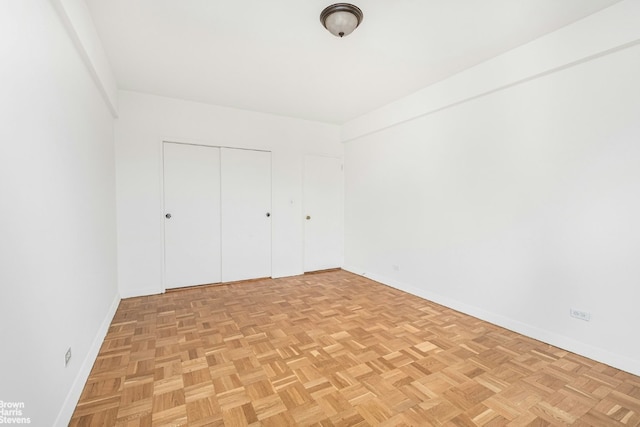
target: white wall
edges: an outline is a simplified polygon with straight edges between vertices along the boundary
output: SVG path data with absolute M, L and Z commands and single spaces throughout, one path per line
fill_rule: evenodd
M 640 28 L 637 24 L 640 13 L 640 3 L 636 0 L 624 0 L 574 23 L 464 71 L 348 122 L 342 126 L 341 137 L 343 141 L 348 141 L 427 114 L 431 114 L 478 96 L 483 96 L 492 92 L 542 76 L 568 66 L 606 54 L 626 46 L 640 42 Z
M 113 120 L 110 112 L 49 1 L 0 1 L 0 84 L 2 88 L 0 100 L 0 210 L 2 217 L 0 224 L 0 334 L 2 345 L 0 353 L 0 400 L 24 402 L 23 415 L 31 419 L 31 425 L 67 425 L 119 298 L 117 288 Z M 64 367 L 64 356 L 68 347 L 73 348 L 70 366 Z
M 402 111 L 388 112 L 389 127 L 362 130 L 345 147 L 345 268 L 542 340 L 640 375 L 640 342 L 637 338 L 640 265 L 640 143 L 640 44 L 630 44 L 586 61 L 495 91 L 488 90 L 483 96 L 433 109 L 427 114 L 402 121 Z M 590 323 L 569 317 L 571 307 L 592 313 Z M 555 34 L 555 43 L 563 43 L 562 35 Z
M 79 56 L 84 62 L 97 87 L 114 116 L 117 116 L 117 103 L 118 87 L 103 47 L 96 30 L 85 0 L 49 0 L 58 14 L 62 23 L 65 27 L 70 38 L 75 45 Z
M 163 140 L 272 151 L 273 201 L 272 275 L 277 277 L 301 274 L 303 270 L 302 173 L 303 154 L 312 154 L 342 157 L 344 148 L 340 142 L 338 126 L 160 97 L 125 91 L 119 93 L 119 117 L 116 122 L 116 155 L 119 286 L 122 297 L 159 293 L 163 291 L 162 278 L 162 228 L 163 224 L 162 197 L 161 144 Z

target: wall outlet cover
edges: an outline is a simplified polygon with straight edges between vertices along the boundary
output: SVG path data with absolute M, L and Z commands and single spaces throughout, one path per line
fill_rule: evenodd
M 589 312 L 579 310 L 571 308 L 570 311 L 570 316 L 578 319 L 586 321 L 590 321 L 591 315 Z

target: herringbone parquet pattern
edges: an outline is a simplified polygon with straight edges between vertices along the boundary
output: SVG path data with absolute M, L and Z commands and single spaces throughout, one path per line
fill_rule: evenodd
M 596 426 L 640 426 L 640 378 L 536 341 L 344 271 L 335 271 L 291 278 L 191 288 L 161 295 L 122 300 L 73 416 L 71 426 L 291 426 L 536 426 L 559 425 Z

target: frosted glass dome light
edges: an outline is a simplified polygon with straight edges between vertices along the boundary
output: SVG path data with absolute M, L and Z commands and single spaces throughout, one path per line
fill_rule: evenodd
M 353 32 L 363 20 L 363 12 L 357 7 L 348 3 L 336 3 L 324 9 L 321 14 L 320 17 L 321 22 L 326 29 L 334 35 L 338 37 L 343 37 Z

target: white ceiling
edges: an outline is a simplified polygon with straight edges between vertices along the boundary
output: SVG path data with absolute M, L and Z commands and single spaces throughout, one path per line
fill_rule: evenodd
M 86 0 L 121 89 L 332 123 L 342 123 L 409 94 L 458 72 L 580 19 L 621 0 L 358 0 L 354 3 L 364 11 L 364 21 L 354 33 L 342 40 L 333 36 L 319 23 L 320 12 L 332 1 L 320 0 Z

